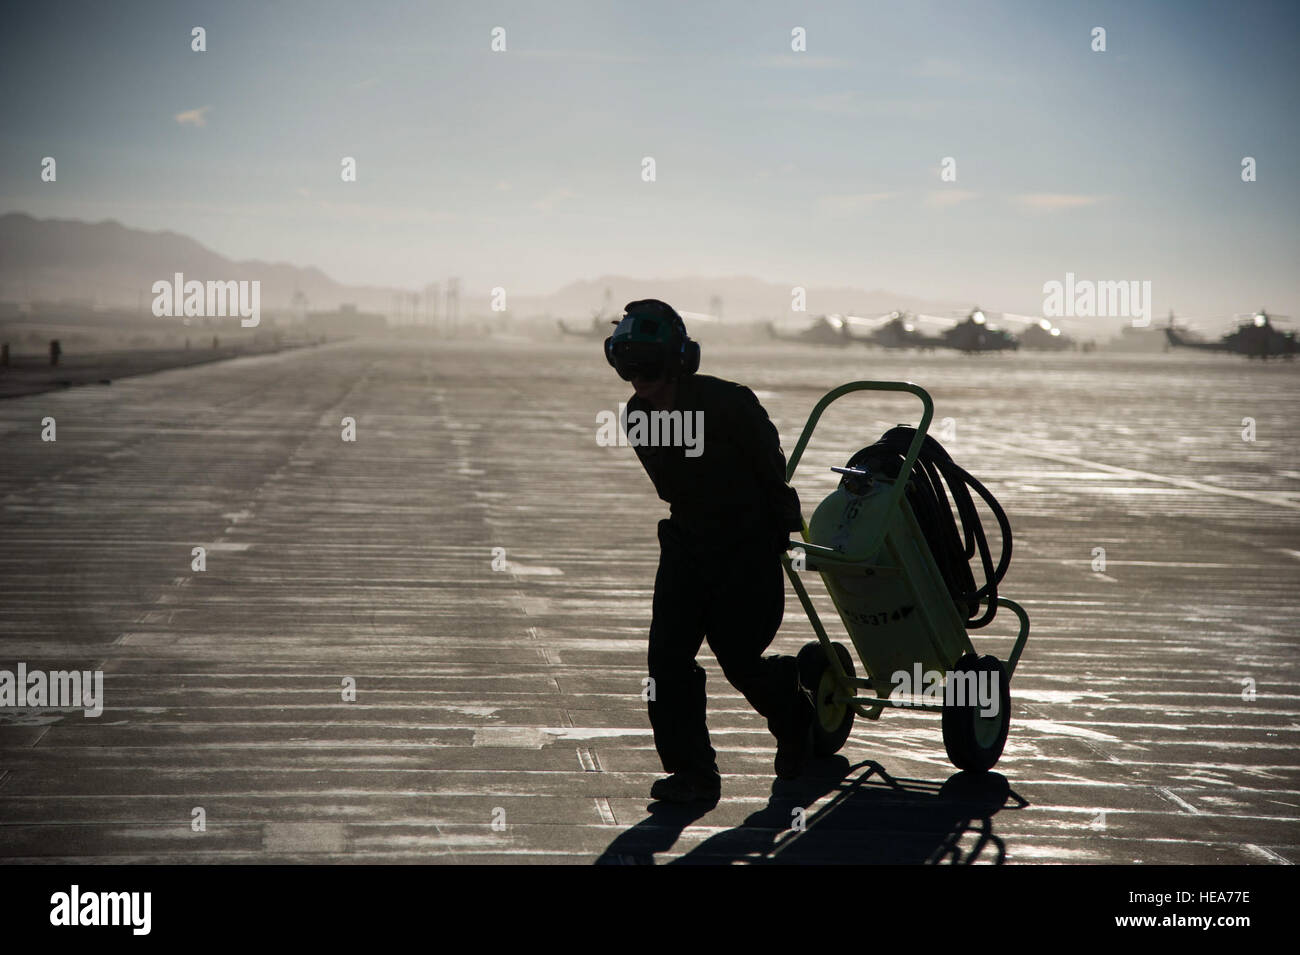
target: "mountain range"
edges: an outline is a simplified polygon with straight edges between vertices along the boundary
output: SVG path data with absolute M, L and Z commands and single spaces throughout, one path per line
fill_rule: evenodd
M 354 286 L 337 282 L 317 268 L 252 260 L 233 260 L 178 232 L 138 230 L 110 220 L 93 223 L 66 219 L 38 219 L 18 211 L 0 215 L 0 302 L 73 302 L 98 308 L 150 309 L 153 283 L 182 272 L 187 280 L 259 280 L 263 310 L 289 309 L 300 292 L 311 310 L 329 310 L 349 303 L 363 310 L 392 315 L 398 307 L 409 314 L 413 290 L 376 286 Z M 604 310 L 619 310 L 629 300 L 652 297 L 667 300 L 680 310 L 716 314 L 728 322 L 784 318 L 800 321 L 818 313 L 876 314 L 894 309 L 937 312 L 970 307 L 973 303 L 929 301 L 884 291 L 839 287 L 806 289 L 806 315 L 791 312 L 793 283 L 773 283 L 749 277 L 686 277 L 653 279 L 622 276 L 604 276 L 570 282 L 552 293 L 508 295 L 510 315 L 523 318 L 547 316 L 579 323 Z M 489 289 L 461 291 L 461 316 L 489 315 Z

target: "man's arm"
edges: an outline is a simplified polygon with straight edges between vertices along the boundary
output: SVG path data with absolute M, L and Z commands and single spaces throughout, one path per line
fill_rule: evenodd
M 638 459 L 651 481 L 660 499 L 671 503 L 666 491 L 661 482 L 661 465 L 662 458 L 658 448 L 634 444 L 633 449 Z M 625 410 L 628 415 L 635 411 L 645 413 L 650 410 L 648 404 L 634 393 L 625 404 Z M 626 431 L 627 421 L 620 421 L 620 428 Z
M 763 491 L 768 513 L 764 516 L 774 533 L 802 530 L 801 508 L 797 493 L 785 480 L 787 462 L 780 444 L 779 433 L 755 395 L 748 387 L 737 386 L 733 402 L 732 419 L 733 434 L 751 465 Z

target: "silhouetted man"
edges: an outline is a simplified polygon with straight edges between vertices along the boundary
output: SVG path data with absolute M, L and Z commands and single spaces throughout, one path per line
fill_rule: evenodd
M 781 624 L 784 608 L 784 577 L 779 557 L 787 548 L 790 532 L 802 528 L 798 495 L 785 481 L 786 462 L 776 430 L 752 391 L 741 385 L 697 373 L 700 353 L 676 311 L 658 299 L 632 302 L 605 347 L 607 360 L 636 391 L 627 404 L 627 435 L 660 497 L 671 505 L 669 518 L 659 521 L 660 561 L 656 578 L 649 642 L 650 720 L 659 757 L 669 777 L 655 781 L 651 796 L 672 802 L 715 801 L 720 794 L 720 775 L 706 725 L 705 671 L 694 660 L 705 638 L 729 681 L 763 717 L 778 743 L 775 770 L 783 779 L 798 776 L 811 754 L 813 710 L 799 686 L 794 656 L 762 656 Z

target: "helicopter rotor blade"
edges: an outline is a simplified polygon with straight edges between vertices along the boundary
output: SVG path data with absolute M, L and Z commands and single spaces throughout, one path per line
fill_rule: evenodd
M 960 323 L 957 319 L 920 313 L 915 313 L 912 318 L 915 323 L 928 323 L 945 328 L 951 328 L 956 327 Z
M 870 328 L 877 328 L 899 316 L 899 314 L 891 313 L 886 314 L 874 317 L 868 317 L 852 315 L 847 315 L 841 316 L 845 322 L 855 326 Z

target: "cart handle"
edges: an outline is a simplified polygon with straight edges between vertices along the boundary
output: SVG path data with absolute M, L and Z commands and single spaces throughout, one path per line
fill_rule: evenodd
M 790 483 L 818 421 L 826 408 L 837 399 L 852 392 L 863 390 L 912 393 L 921 400 L 923 407 L 922 417 L 899 473 L 900 479 L 893 482 L 887 512 L 892 514 L 901 499 L 933 416 L 933 401 L 926 390 L 913 382 L 863 380 L 844 384 L 826 393 L 814 407 L 787 463 L 786 482 Z M 861 556 L 845 558 L 846 564 L 873 560 L 886 528 L 882 526 L 871 549 Z M 805 521 L 804 536 L 808 535 Z

